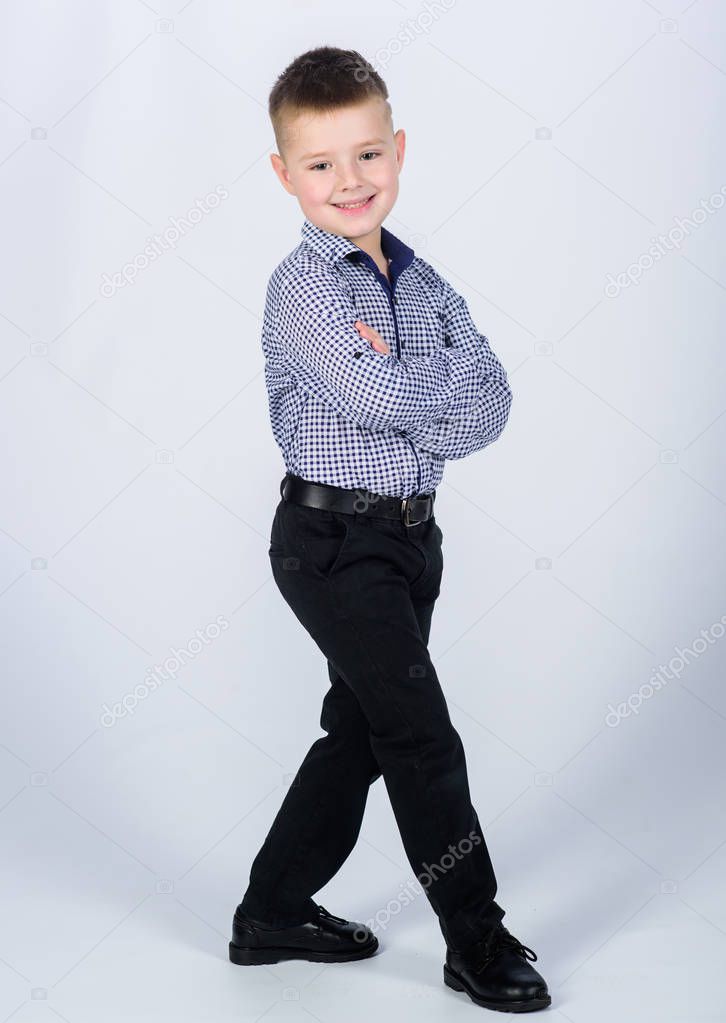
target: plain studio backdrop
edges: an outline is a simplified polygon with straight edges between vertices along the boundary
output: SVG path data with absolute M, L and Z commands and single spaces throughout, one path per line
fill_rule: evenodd
M 506 368 L 515 397 L 502 439 L 469 459 L 447 463 L 436 506 L 446 565 L 429 648 L 467 754 L 473 800 L 490 847 L 509 929 L 537 951 L 558 1020 L 709 1021 L 726 1018 L 720 981 L 726 950 L 726 695 L 726 505 L 725 14 L 717 0 L 499 3 L 376 0 L 356 9 L 338 2 L 241 4 L 226 0 L 5 0 L 0 7 L 0 426 L 2 430 L 0 830 L 3 911 L 0 926 L 0 1019 L 31 1020 L 367 1019 L 390 1008 L 401 1019 L 473 1018 L 475 1006 L 442 985 L 443 941 L 434 913 L 413 880 L 382 780 L 372 786 L 360 841 L 339 874 L 316 898 L 336 914 L 373 924 L 382 948 L 372 960 L 350 964 L 285 963 L 252 970 L 227 962 L 232 913 L 247 885 L 250 865 L 309 746 L 320 735 L 319 708 L 329 683 L 324 659 L 276 590 L 266 552 L 284 466 L 270 429 L 260 338 L 266 283 L 276 264 L 299 243 L 303 213 L 272 173 L 267 97 L 276 77 L 297 53 L 324 44 L 359 50 L 382 74 L 407 145 L 398 201 L 385 225 L 452 281 Z

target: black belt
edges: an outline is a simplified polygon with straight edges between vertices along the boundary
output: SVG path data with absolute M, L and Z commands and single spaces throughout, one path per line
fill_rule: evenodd
M 436 492 L 400 498 L 378 494 L 364 489 L 350 489 L 308 481 L 289 473 L 281 480 L 280 493 L 284 500 L 316 508 L 340 512 L 344 514 L 360 514 L 391 519 L 399 519 L 407 526 L 413 526 L 432 517 L 434 513 L 433 508 Z

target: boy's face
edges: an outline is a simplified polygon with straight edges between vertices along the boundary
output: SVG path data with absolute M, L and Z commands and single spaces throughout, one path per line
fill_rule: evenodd
M 277 154 L 271 154 L 271 162 L 285 189 L 296 197 L 306 218 L 323 230 L 355 240 L 381 237 L 377 231 L 398 197 L 398 179 L 404 158 L 405 134 L 402 128 L 393 134 L 384 101 L 373 98 L 359 105 L 343 108 L 326 115 L 302 114 L 288 125 L 284 160 Z M 335 205 L 372 197 L 363 209 L 346 211 Z

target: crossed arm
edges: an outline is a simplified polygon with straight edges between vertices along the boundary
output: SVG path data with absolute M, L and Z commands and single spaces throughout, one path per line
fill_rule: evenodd
M 463 351 L 474 351 L 479 353 L 480 385 L 475 399 L 471 406 L 432 420 L 422 426 L 411 427 L 405 433 L 423 449 L 450 460 L 463 458 L 483 448 L 498 438 L 507 422 L 513 397 L 504 368 L 491 348 L 487 337 L 478 332 L 472 319 L 465 299 L 445 281 L 444 331 Z
M 444 328 L 453 344 L 426 357 L 406 356 L 400 361 L 390 356 L 384 341 L 373 349 L 375 331 L 362 325 L 360 333 L 354 324 L 359 323 L 353 299 L 341 286 L 340 278 L 320 267 L 303 277 L 292 274 L 271 277 L 269 288 L 277 292 L 277 337 L 294 366 L 299 387 L 329 403 L 342 417 L 373 430 L 398 429 L 422 448 L 447 459 L 462 458 L 492 442 L 501 433 L 507 418 L 512 396 L 504 371 L 485 338 L 475 329 L 464 298 L 445 283 Z

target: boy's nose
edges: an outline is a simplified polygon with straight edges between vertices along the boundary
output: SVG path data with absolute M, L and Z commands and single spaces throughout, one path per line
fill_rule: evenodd
M 342 173 L 339 177 L 339 181 L 338 182 L 340 190 L 346 190 L 350 192 L 354 192 L 362 187 L 362 180 L 360 179 L 356 170 L 351 169 L 346 173 Z

